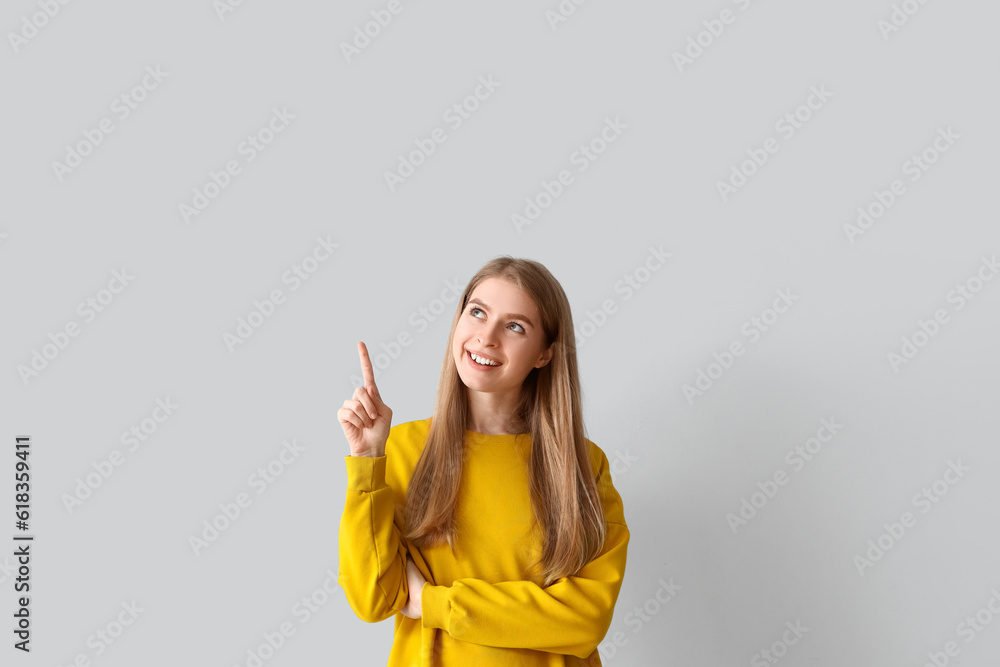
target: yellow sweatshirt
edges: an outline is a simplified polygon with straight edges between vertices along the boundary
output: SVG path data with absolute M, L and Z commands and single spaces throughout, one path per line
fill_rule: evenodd
M 603 550 L 575 575 L 562 578 L 544 588 L 525 573 L 540 552 L 543 539 L 531 513 L 528 470 L 531 435 L 489 435 L 466 431 L 466 452 L 457 510 L 458 531 L 454 555 L 447 543 L 427 549 L 409 545 L 404 538 L 404 508 L 409 479 L 426 442 L 432 418 L 392 426 L 383 457 L 345 457 L 347 469 L 346 499 L 339 530 L 339 582 L 352 609 L 365 622 L 378 622 L 395 615 L 394 638 L 387 667 L 530 667 L 601 666 L 597 647 L 608 630 L 625 571 L 628 534 L 621 497 L 612 485 L 607 456 L 589 439 L 592 463 L 607 521 L 607 537 Z M 407 603 L 406 559 L 408 553 L 427 582 L 422 589 L 422 619 L 410 619 L 399 612 Z

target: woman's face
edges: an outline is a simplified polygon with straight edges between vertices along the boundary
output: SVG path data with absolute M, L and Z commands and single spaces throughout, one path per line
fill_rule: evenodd
M 539 311 L 533 299 L 513 284 L 501 278 L 491 277 L 480 282 L 473 291 L 457 324 L 454 336 L 453 354 L 460 377 L 468 389 L 486 392 L 519 391 L 524 379 L 533 368 L 544 366 L 552 357 L 551 347 L 546 348 Z M 473 359 L 470 353 L 476 354 L 480 359 L 493 365 L 482 365 Z

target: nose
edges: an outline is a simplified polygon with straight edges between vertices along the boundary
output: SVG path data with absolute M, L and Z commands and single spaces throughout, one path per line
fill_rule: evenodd
M 479 335 L 478 337 L 481 344 L 485 347 L 495 346 L 499 336 L 498 327 L 503 325 L 490 323 L 480 329 Z

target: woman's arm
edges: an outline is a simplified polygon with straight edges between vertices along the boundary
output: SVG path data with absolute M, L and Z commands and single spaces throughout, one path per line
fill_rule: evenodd
M 344 590 L 350 606 L 361 619 L 368 622 L 378 622 L 397 612 L 405 606 L 408 594 L 404 571 L 407 549 L 399 528 L 394 522 L 394 493 L 384 478 L 390 443 L 392 410 L 383 402 L 375 382 L 373 369 L 365 344 L 359 340 L 358 349 L 365 385 L 358 388 L 337 413 L 352 453 L 345 457 L 347 472 L 347 493 L 339 530 L 339 567 L 338 582 Z
M 488 646 L 533 649 L 586 658 L 595 650 L 609 628 L 625 571 L 629 531 L 625 522 L 621 498 L 612 485 L 607 457 L 602 451 L 597 481 L 607 521 L 606 540 L 601 552 L 575 575 L 561 578 L 545 589 L 531 581 L 511 581 L 492 583 L 473 578 L 457 579 L 449 586 L 424 584 L 421 591 L 422 626 L 443 629 L 455 639 Z
M 393 489 L 385 483 L 386 457 L 347 456 L 347 493 L 339 530 L 339 567 L 338 580 L 351 607 L 363 621 L 374 623 L 385 619 L 404 609 L 408 596 L 405 574 L 407 549 L 399 528 L 394 521 L 394 502 Z
M 457 579 L 449 587 L 426 584 L 421 588 L 423 627 L 440 628 L 456 639 L 487 646 L 532 649 L 587 658 L 597 647 L 607 633 L 623 578 L 629 532 L 626 525 L 609 523 L 605 551 L 573 576 L 563 577 L 544 589 L 532 581 L 511 581 L 492 583 L 472 578 Z

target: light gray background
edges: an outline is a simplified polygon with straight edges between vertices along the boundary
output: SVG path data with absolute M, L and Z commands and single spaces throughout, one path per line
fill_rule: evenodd
M 246 2 L 220 19 L 211 2 L 70 2 L 16 52 L 10 41 L 41 5 L 17 0 L 3 9 L 3 203 L 0 221 L 2 300 L 2 540 L 12 545 L 13 437 L 32 435 L 33 653 L 10 649 L 14 601 L 11 547 L 2 548 L 3 664 L 66 665 L 81 653 L 97 665 L 238 665 L 286 621 L 296 630 L 264 665 L 385 665 L 392 639 L 392 620 L 369 626 L 355 616 L 334 581 L 347 447 L 335 414 L 359 375 L 357 340 L 377 354 L 403 333 L 413 341 L 379 370 L 378 384 L 398 423 L 430 416 L 453 306 L 424 329 L 418 313 L 497 253 L 538 259 L 562 282 L 577 322 L 588 435 L 609 454 L 631 531 L 628 568 L 602 654 L 611 665 L 753 665 L 796 622 L 808 629 L 780 658 L 784 665 L 922 665 L 954 640 L 953 665 L 993 665 L 1000 654 L 1000 629 L 987 605 L 1000 585 L 997 332 L 1000 280 L 987 281 L 960 310 L 950 293 L 1000 250 L 995 214 L 1000 7 L 985 1 L 926 3 L 886 40 L 877 24 L 891 19 L 893 2 L 616 2 L 588 1 L 553 29 L 546 16 L 559 2 L 411 2 L 349 63 L 339 47 L 388 3 Z M 383 174 L 440 126 L 448 139 L 393 193 Z M 781 148 L 725 202 L 716 184 L 770 136 Z M 243 171 L 188 224 L 177 209 L 233 158 Z M 518 232 L 510 220 L 564 168 L 575 180 L 534 223 Z M 897 177 L 907 191 L 853 244 L 843 229 Z M 61 182 L 51 165 L 107 117 L 116 129 Z M 232 352 L 222 337 L 276 288 L 287 300 Z M 198 556 L 188 541 L 242 492 L 253 502 Z M 673 56 L 727 8 L 736 19 L 681 72 Z M 295 117 L 252 163 L 237 152 L 241 142 L 267 125 L 275 107 Z M 779 470 L 788 480 L 735 534 L 726 518 Z M 134 452 L 118 438 L 168 398 L 180 407 Z M 320 236 L 340 247 L 294 292 L 281 275 L 312 252 Z M 682 391 L 735 340 L 746 350 L 693 402 Z M 304 449 L 259 496 L 247 479 L 293 439 Z M 570 159 L 615 117 L 628 128 L 582 173 Z M 76 309 L 124 268 L 135 279 L 90 323 Z M 501 84 L 459 128 L 451 129 L 442 114 L 474 92 L 480 75 Z M 125 461 L 71 513 L 63 500 L 116 449 Z M 133 599 L 144 611 L 100 656 L 89 639 Z M 948 126 L 960 137 L 916 183 L 902 172 Z M 81 331 L 27 383 L 17 371 L 72 321 Z M 806 102 L 813 85 L 833 94 L 790 139 L 774 123 Z M 889 360 L 941 308 L 950 318 L 910 361 L 894 369 Z M 121 121 L 110 104 L 142 81 L 147 66 L 169 74 Z M 815 436 L 824 417 L 844 425 L 800 471 L 785 456 Z M 741 328 L 771 305 L 780 289 L 798 298 L 755 342 Z M 956 460 L 967 470 L 925 513 L 912 498 L 941 477 Z M 892 548 L 862 572 L 855 563 L 880 538 Z M 897 540 L 882 535 L 906 511 L 917 521 Z M 656 272 L 642 273 L 652 246 L 672 255 Z M 326 602 L 306 620 L 293 610 L 308 595 Z M 582 327 L 608 299 L 616 309 L 597 327 Z M 646 280 L 636 292 L 615 289 L 627 274 Z M 969 637 L 965 618 L 994 621 Z M 680 586 L 666 604 L 662 584 Z

